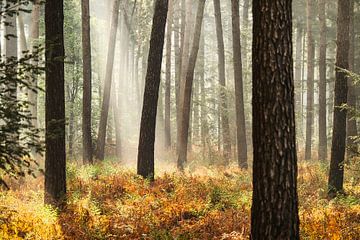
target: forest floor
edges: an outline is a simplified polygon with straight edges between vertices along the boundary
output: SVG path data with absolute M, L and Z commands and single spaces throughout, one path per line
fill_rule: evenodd
M 152 239 L 165 240 L 176 239 L 180 240 L 193 239 L 248 239 L 250 227 L 251 195 L 251 171 L 242 171 L 236 168 L 198 168 L 190 173 L 182 175 L 177 173 L 161 173 L 152 184 L 136 175 L 134 170 L 124 169 L 119 165 L 108 161 L 101 164 L 82 167 L 70 163 L 68 167 L 68 205 L 60 212 L 43 204 L 43 178 L 31 179 L 21 186 L 6 192 L 0 192 L 0 239 Z M 326 189 L 328 169 L 324 164 L 300 162 L 299 167 L 298 189 L 300 209 L 301 233 L 302 239 L 360 239 L 360 172 L 347 170 L 345 189 L 346 195 L 330 201 L 326 200 Z

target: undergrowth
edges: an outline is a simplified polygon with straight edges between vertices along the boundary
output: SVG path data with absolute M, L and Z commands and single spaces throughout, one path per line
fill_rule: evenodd
M 162 240 L 215 239 L 248 239 L 250 226 L 251 193 L 252 189 L 250 172 L 232 168 L 225 169 L 205 168 L 199 169 L 191 174 L 165 173 L 157 177 L 155 182 L 151 183 L 138 177 L 133 171 L 122 169 L 119 165 L 109 162 L 97 165 L 80 167 L 74 164 L 68 165 L 68 204 L 61 212 L 48 206 L 43 206 L 42 178 L 27 181 L 20 188 L 0 193 L 0 239 L 150 239 Z M 300 207 L 301 235 L 302 239 L 360 239 L 360 190 L 359 181 L 349 173 L 346 177 L 345 189 L 347 194 L 330 201 L 326 200 L 327 166 L 317 163 L 300 163 L 299 168 L 298 188 Z

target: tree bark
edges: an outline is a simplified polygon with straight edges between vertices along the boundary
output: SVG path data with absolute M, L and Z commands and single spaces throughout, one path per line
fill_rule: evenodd
M 305 155 L 305 160 L 310 160 L 312 157 L 312 137 L 313 133 L 314 113 L 314 64 L 315 46 L 312 29 L 312 24 L 314 23 L 313 19 L 314 13 L 313 14 L 314 4 L 313 0 L 307 0 L 307 35 L 308 45 L 307 54 L 307 96 L 306 119 L 306 132 Z
M 319 120 L 319 136 L 318 159 L 324 162 L 327 158 L 327 110 L 326 95 L 327 91 L 326 86 L 326 47 L 327 43 L 326 34 L 326 0 L 319 0 L 319 9 L 320 35 L 320 43 L 319 54 L 320 52 L 319 61 Z
M 91 49 L 90 26 L 90 9 L 89 0 L 82 0 L 82 36 L 83 58 L 83 110 L 82 123 L 83 145 L 83 164 L 92 164 L 92 147 L 91 124 L 91 111 L 92 85 L 92 76 L 91 53 Z
M 239 0 L 232 0 L 232 26 L 233 48 L 234 74 L 235 86 L 235 97 L 236 117 L 236 121 L 237 133 L 236 132 L 237 140 L 237 154 L 238 166 L 242 168 L 248 168 L 247 159 L 247 151 L 246 128 L 245 116 L 244 105 L 243 82 L 242 60 L 241 49 L 240 27 L 239 4 Z
M 186 77 L 185 77 L 182 91 L 181 96 L 180 108 L 182 113 L 181 116 L 181 124 L 179 136 L 179 146 L 178 159 L 177 163 L 180 170 L 184 170 L 184 166 L 187 161 L 187 153 L 189 128 L 191 104 L 192 86 L 194 75 L 194 71 L 196 63 L 199 47 L 203 17 L 204 14 L 205 0 L 199 0 L 198 5 L 194 34 L 193 39 L 193 44 L 187 67 Z
M 157 107 L 159 95 L 159 91 L 163 50 L 165 33 L 165 28 L 168 9 L 168 0 L 156 0 L 150 43 L 150 47 L 148 59 L 148 65 L 145 83 L 145 88 L 143 104 L 138 151 L 137 172 L 140 175 L 145 178 L 149 178 L 150 180 L 154 180 L 154 153 L 155 133 L 156 123 Z
M 169 0 L 169 10 L 167 23 L 166 50 L 166 73 L 165 94 L 165 149 L 169 150 L 171 147 L 171 56 L 172 39 L 172 35 L 173 13 L 173 0 Z
M 253 177 L 253 193 L 251 227 L 251 240 L 270 239 L 283 239 L 294 240 L 299 239 L 299 226 L 297 188 L 297 166 L 295 126 L 294 91 L 292 49 L 292 1 L 286 0 L 254 0 L 253 5 L 254 26 L 253 31 L 253 62 L 252 66 L 253 80 L 253 138 L 254 154 Z
M 113 8 L 110 34 L 108 48 L 107 60 L 104 86 L 102 106 L 101 109 L 101 114 L 99 126 L 97 143 L 96 156 L 97 160 L 104 160 L 105 150 L 106 131 L 109 108 L 112 79 L 114 60 L 116 41 L 117 32 L 118 28 L 119 10 L 120 0 L 114 0 L 113 4 Z
M 46 73 L 45 84 L 46 94 L 45 105 L 46 115 L 45 113 L 46 130 L 45 139 L 46 143 L 45 162 L 45 203 L 58 206 L 65 200 L 66 194 L 66 158 L 65 135 L 65 105 L 64 82 L 64 31 L 63 27 L 64 23 L 63 0 L 47 0 L 45 6 L 45 37 L 46 41 L 45 48 L 46 49 L 45 56 L 46 63 L 45 64 Z
M 349 43 L 350 45 L 349 32 L 350 18 L 349 14 L 350 10 L 350 1 L 338 0 L 337 38 L 336 71 L 335 89 L 333 127 L 333 133 L 331 153 L 331 157 L 330 170 L 328 184 L 328 194 L 329 198 L 335 197 L 337 193 L 343 192 L 344 165 L 343 167 L 344 162 L 346 139 L 346 110 L 339 109 L 339 107 L 347 103 L 348 86 L 346 73 L 342 72 L 341 69 L 349 69 Z

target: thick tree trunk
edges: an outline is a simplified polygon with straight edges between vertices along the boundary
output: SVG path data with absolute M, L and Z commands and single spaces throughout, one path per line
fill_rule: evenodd
M 306 119 L 306 132 L 305 155 L 305 160 L 310 160 L 312 157 L 312 138 L 313 134 L 314 114 L 314 64 L 315 46 L 312 29 L 312 24 L 314 23 L 313 19 L 314 13 L 313 14 L 314 8 L 314 0 L 307 0 L 307 40 L 308 45 L 307 56 L 307 96 Z
M 83 163 L 86 164 L 92 163 L 92 147 L 91 124 L 91 112 L 92 78 L 91 51 L 90 25 L 90 9 L 89 0 L 82 0 L 82 36 L 83 58 L 83 109 L 82 124 L 83 146 Z
M 143 177 L 154 180 L 154 153 L 155 133 L 156 123 L 157 107 L 159 95 L 159 89 L 161 77 L 161 68 L 166 24 L 168 8 L 168 0 L 156 0 L 150 43 L 150 47 L 148 61 L 148 65 L 145 83 L 145 88 L 141 121 L 139 143 L 138 152 L 137 173 Z
M 113 5 L 113 10 L 112 15 L 110 35 L 109 39 L 107 60 L 104 86 L 102 106 L 101 109 L 101 114 L 98 133 L 97 145 L 96 154 L 96 158 L 100 160 L 104 160 L 105 152 L 105 148 L 106 132 L 108 116 L 109 108 L 112 79 L 114 60 L 116 41 L 116 37 L 118 28 L 119 10 L 120 0 L 114 0 Z
M 253 35 L 253 137 L 254 154 L 253 177 L 253 195 L 251 225 L 251 240 L 274 239 L 283 239 L 294 240 L 299 239 L 299 226 L 297 188 L 297 168 L 294 97 L 294 91 L 292 49 L 292 1 L 284 0 L 254 0 L 253 5 L 254 22 Z
M 224 44 L 222 23 L 221 10 L 220 0 L 214 0 L 214 8 L 215 16 L 216 30 L 218 49 L 218 67 L 220 91 L 220 109 L 221 123 L 223 143 L 224 144 L 223 149 L 224 150 L 223 155 L 227 165 L 231 156 L 231 144 L 230 129 L 228 115 L 228 106 L 226 92 L 225 87 L 226 89 L 225 68 L 225 49 Z
M 319 140 L 318 155 L 318 159 L 323 161 L 327 159 L 327 110 L 326 95 L 327 91 L 326 86 L 326 44 L 327 46 L 326 39 L 326 0 L 319 0 L 319 9 L 320 35 L 320 45 L 319 54 L 320 52 L 319 61 L 319 120 Z
M 192 87 L 194 75 L 194 71 L 196 63 L 199 48 L 201 33 L 202 23 L 204 12 L 205 0 L 199 0 L 198 5 L 194 34 L 193 39 L 193 43 L 191 52 L 187 66 L 187 70 L 186 75 L 181 94 L 181 98 L 180 107 L 182 113 L 181 116 L 181 125 L 179 135 L 179 146 L 178 159 L 177 163 L 180 170 L 184 170 L 184 165 L 187 161 L 187 153 L 189 128 L 190 118 Z M 183 60 L 183 64 L 185 63 Z
M 172 39 L 172 35 L 173 13 L 173 0 L 169 0 L 169 8 L 167 24 L 166 49 L 166 73 L 165 94 L 165 147 L 167 150 L 171 148 L 171 56 Z
M 348 86 L 346 74 L 340 70 L 349 68 L 349 47 L 350 41 L 349 36 L 350 14 L 349 16 L 350 8 L 350 1 L 338 0 L 337 39 L 337 43 L 336 66 L 337 66 L 336 73 L 335 87 L 334 110 L 333 135 L 332 141 L 330 169 L 328 185 L 328 197 L 333 198 L 338 193 L 343 191 L 344 165 L 343 167 L 344 162 L 346 139 L 346 116 L 347 114 L 345 110 L 339 109 L 339 107 L 347 103 Z
M 347 154 L 349 158 L 353 157 L 358 151 L 358 146 L 352 138 L 358 136 L 357 125 L 357 121 L 352 116 L 348 116 L 347 121 L 347 145 L 348 149 Z M 354 16 L 354 0 L 350 0 L 350 30 L 349 28 L 350 34 L 350 39 L 349 60 L 349 70 L 354 72 L 354 63 L 355 39 Z M 357 105 L 357 86 L 354 85 L 352 79 L 348 79 L 348 104 L 350 108 L 356 109 Z
M 242 168 L 248 168 L 247 159 L 247 149 L 246 130 L 245 113 L 244 109 L 243 78 L 242 62 L 241 47 L 240 28 L 239 5 L 239 0 L 232 0 L 232 25 L 233 47 L 234 75 L 235 87 L 235 104 L 236 110 L 237 144 L 237 154 L 238 166 Z
M 45 6 L 45 38 L 46 42 L 45 46 L 46 50 L 45 57 L 46 62 L 45 67 L 47 71 L 45 80 L 46 98 L 45 108 L 46 112 L 45 117 L 46 127 L 45 142 L 46 140 L 45 163 L 45 204 L 59 205 L 65 200 L 66 192 L 66 158 L 65 135 L 65 103 L 64 80 L 64 36 L 63 27 L 64 23 L 63 0 L 47 0 Z

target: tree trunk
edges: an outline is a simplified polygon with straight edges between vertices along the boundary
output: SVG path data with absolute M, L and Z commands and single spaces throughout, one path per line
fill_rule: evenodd
M 314 6 L 314 0 L 307 0 L 307 37 L 308 41 L 307 60 L 307 97 L 306 120 L 306 132 L 305 155 L 305 160 L 310 160 L 312 157 L 312 137 L 313 133 L 314 113 L 314 65 L 315 45 L 313 37 L 312 28 L 312 24 L 314 23 L 313 19 L 314 13 L 313 14 Z
M 23 18 L 23 13 L 21 12 L 19 12 L 18 17 L 19 32 L 20 38 L 20 49 L 21 55 L 22 57 L 23 53 L 27 51 L 28 50 L 26 37 L 25 32 L 25 28 Z
M 296 30 L 297 28 L 296 37 L 296 52 L 295 59 L 296 57 L 295 68 L 295 80 L 294 78 L 295 84 L 295 105 L 296 111 L 300 116 L 296 119 L 298 124 L 297 125 L 297 133 L 300 133 L 301 133 L 302 129 L 303 116 L 301 115 L 302 101 L 302 93 L 303 95 L 302 86 L 302 55 L 303 47 L 302 49 L 303 31 L 304 33 L 300 20 L 297 21 Z
M 45 113 L 46 130 L 45 139 L 46 143 L 45 160 L 45 204 L 60 205 L 65 200 L 66 194 L 66 158 L 65 135 L 65 103 L 64 80 L 64 36 L 63 27 L 64 23 L 63 0 L 47 0 L 45 6 L 45 56 L 46 64 L 45 62 L 46 75 L 45 82 L 46 96 Z
M 284 0 L 255 0 L 253 4 L 254 23 L 253 32 L 253 109 L 253 144 L 254 154 L 253 177 L 253 194 L 251 224 L 251 240 L 274 239 L 283 239 L 294 240 L 299 239 L 299 227 L 297 185 L 296 129 L 295 124 L 294 93 L 292 49 L 292 1 Z
M 357 125 L 357 121 L 352 116 L 348 116 L 347 121 L 347 145 L 348 149 L 347 154 L 349 158 L 353 157 L 358 151 L 358 146 L 352 138 L 358 136 Z M 354 59 L 355 43 L 355 39 L 354 16 L 354 0 L 350 0 L 350 38 L 349 61 L 349 70 L 354 72 Z M 348 106 L 356 110 L 357 104 L 357 86 L 354 85 L 352 79 L 348 79 Z
M 220 0 L 214 0 L 214 8 L 215 16 L 216 30 L 218 49 L 218 67 L 220 91 L 220 116 L 222 132 L 223 144 L 224 144 L 223 149 L 224 150 L 223 155 L 227 165 L 231 156 L 231 144 L 230 129 L 228 115 L 228 106 L 226 92 L 225 66 L 225 49 L 224 44 L 222 23 L 221 10 Z
M 83 146 L 83 164 L 92 164 L 92 147 L 91 124 L 91 112 L 92 78 L 91 53 L 90 23 L 90 9 L 89 0 L 82 0 L 82 36 L 83 58 L 83 109 L 82 124 Z
M 326 95 L 327 91 L 326 86 L 326 48 L 327 43 L 326 36 L 326 0 L 319 0 L 319 11 L 320 33 L 320 46 L 319 53 L 320 51 L 319 62 L 319 78 L 320 76 L 319 83 L 319 140 L 318 159 L 324 162 L 327 158 L 327 110 Z
M 169 150 L 171 147 L 171 92 L 171 56 L 172 36 L 173 12 L 173 0 L 169 0 L 169 10 L 167 23 L 166 50 L 166 73 L 165 94 L 165 149 Z
M 239 0 L 232 0 L 232 25 L 233 47 L 234 75 L 235 87 L 235 98 L 236 116 L 236 120 L 237 134 L 236 132 L 237 140 L 237 156 L 238 166 L 242 168 L 248 168 L 247 159 L 247 149 L 246 130 L 245 113 L 244 109 L 243 78 L 242 61 L 241 48 L 240 27 L 239 4 Z
M 199 0 L 198 5 L 194 34 L 193 39 L 193 44 L 187 67 L 186 77 L 185 77 L 181 94 L 181 98 L 180 107 L 182 113 L 181 116 L 181 125 L 179 135 L 179 146 L 178 159 L 177 163 L 180 170 L 184 170 L 184 165 L 187 160 L 187 153 L 189 128 L 191 104 L 192 86 L 194 75 L 194 71 L 196 63 L 198 53 L 201 34 L 202 23 L 204 12 L 205 0 Z M 183 64 L 187 61 L 183 62 Z
M 105 150 L 106 131 L 109 108 L 112 79 L 114 60 L 116 41 L 116 37 L 118 28 L 119 10 L 120 0 L 114 0 L 113 5 L 113 10 L 112 15 L 110 35 L 109 39 L 107 60 L 106 69 L 103 97 L 99 127 L 98 134 L 96 154 L 96 158 L 100 160 L 104 160 Z
M 349 32 L 350 18 L 349 14 L 350 10 L 350 1 L 338 0 L 337 39 L 337 43 L 336 66 L 338 67 L 336 71 L 334 108 L 333 133 L 331 153 L 331 157 L 330 170 L 328 184 L 328 196 L 331 198 L 335 197 L 338 192 L 343 192 L 344 165 L 344 160 L 346 140 L 346 111 L 338 108 L 347 102 L 348 86 L 346 73 L 342 72 L 341 69 L 349 69 L 349 43 L 350 45 Z
M 157 107 L 159 95 L 159 89 L 161 78 L 161 69 L 166 23 L 168 8 L 168 0 L 156 0 L 150 43 L 150 47 L 148 59 L 148 65 L 145 83 L 145 88 L 141 121 L 139 143 L 138 152 L 137 173 L 143 177 L 154 180 L 154 153 L 155 133 L 156 123 Z

